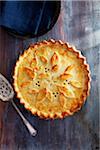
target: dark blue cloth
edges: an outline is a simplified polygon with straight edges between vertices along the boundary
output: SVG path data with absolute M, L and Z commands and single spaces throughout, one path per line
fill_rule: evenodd
M 51 29 L 52 25 L 53 26 L 57 19 L 58 15 L 57 13 L 61 12 L 60 11 L 60 2 L 54 1 L 55 2 L 51 1 L 2 1 L 1 3 L 0 24 L 1 25 L 7 28 L 15 33 L 16 33 L 23 36 L 27 35 L 31 35 L 32 36 L 44 34 L 46 32 Z M 59 6 L 56 4 L 59 3 Z

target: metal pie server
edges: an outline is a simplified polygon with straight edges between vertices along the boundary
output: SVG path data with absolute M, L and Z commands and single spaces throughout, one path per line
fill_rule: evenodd
M 0 99 L 5 102 L 7 101 L 11 101 L 12 104 L 15 109 L 18 113 L 24 123 L 32 136 L 35 136 L 37 132 L 29 122 L 23 115 L 13 100 L 14 95 L 14 91 L 11 85 L 7 79 L 0 73 Z

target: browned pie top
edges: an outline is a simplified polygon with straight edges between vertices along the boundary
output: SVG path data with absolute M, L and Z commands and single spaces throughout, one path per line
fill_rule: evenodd
M 44 41 L 34 45 L 31 45 L 25 53 L 20 58 L 16 65 L 15 70 L 14 79 L 14 83 L 15 89 L 21 102 L 24 103 L 25 107 L 29 109 L 33 114 L 37 114 L 46 118 L 62 117 L 66 115 L 70 115 L 72 114 L 80 108 L 86 98 L 88 94 L 89 88 L 89 70 L 84 57 L 77 51 L 76 52 L 75 48 L 69 46 L 68 43 L 66 44 L 60 41 L 56 41 L 53 40 L 49 41 Z

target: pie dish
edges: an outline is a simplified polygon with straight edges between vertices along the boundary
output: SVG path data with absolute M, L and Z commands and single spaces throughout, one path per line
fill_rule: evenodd
M 18 97 L 19 98 L 21 103 L 24 104 L 25 108 L 31 111 L 32 113 L 33 114 L 43 118 L 63 118 L 66 116 L 72 115 L 73 114 L 81 108 L 89 94 L 90 88 L 90 75 L 89 66 L 86 62 L 86 58 L 82 56 L 80 52 L 73 46 L 72 47 L 69 43 L 65 43 L 60 40 L 58 41 L 51 39 L 51 40 L 39 42 L 35 44 L 31 44 L 29 47 L 19 59 L 16 64 L 14 74 L 14 87 Z

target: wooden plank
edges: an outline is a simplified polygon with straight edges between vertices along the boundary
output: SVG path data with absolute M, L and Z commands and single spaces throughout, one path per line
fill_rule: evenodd
M 44 35 L 38 38 L 23 40 L 15 38 L 10 35 L 4 30 L 0 28 L 0 72 L 4 74 L 9 80 L 12 84 L 12 78 L 14 66 L 17 59 L 19 55 L 23 52 L 24 48 L 27 48 L 29 44 L 38 41 L 51 38 L 64 40 L 69 42 L 75 45 L 79 49 L 80 49 L 84 56 L 86 56 L 88 62 L 90 66 L 92 80 L 91 85 L 91 90 L 90 95 L 87 100 L 82 110 L 75 114 L 74 116 L 66 118 L 63 120 L 57 120 L 53 121 L 49 120 L 43 120 L 36 117 L 32 116 L 32 114 L 26 110 L 25 110 L 23 106 L 18 103 L 20 102 L 16 99 L 17 104 L 23 113 L 29 120 L 38 130 L 38 134 L 35 138 L 31 137 L 26 128 L 10 103 L 6 103 L 0 102 L 0 150 L 99 150 L 98 140 L 99 136 L 98 134 L 99 130 L 99 113 L 98 115 L 99 109 L 99 77 L 98 72 L 99 64 L 100 56 L 99 58 L 100 50 L 100 7 L 100 2 L 88 1 L 62 1 L 61 12 L 57 22 L 51 31 Z

